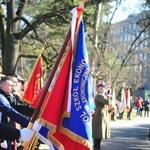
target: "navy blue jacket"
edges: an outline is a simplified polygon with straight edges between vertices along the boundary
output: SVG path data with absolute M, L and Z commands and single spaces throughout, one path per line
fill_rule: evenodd
M 18 123 L 23 127 L 27 127 L 28 123 L 29 123 L 29 119 L 28 119 L 21 114 L 12 107 L 7 99 L 4 95 L 0 94 L 0 111 L 2 114 L 4 116 L 8 118 L 9 117 L 11 121 L 14 121 Z
M 20 137 L 20 131 L 17 129 L 6 124 L 2 123 L 0 123 L 0 138 L 3 139 L 11 141 L 18 140 Z

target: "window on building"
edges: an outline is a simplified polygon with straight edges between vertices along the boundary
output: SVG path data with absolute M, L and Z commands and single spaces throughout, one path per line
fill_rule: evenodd
M 142 40 L 143 39 L 145 35 L 144 31 L 141 35 Z
M 140 53 L 140 60 L 143 60 L 143 53 Z
M 133 29 L 136 29 L 136 23 L 133 24 Z
M 121 35 L 120 40 L 121 44 L 123 41 L 123 37 Z
M 142 59 L 147 60 L 147 55 L 148 54 L 144 53 L 144 58 Z

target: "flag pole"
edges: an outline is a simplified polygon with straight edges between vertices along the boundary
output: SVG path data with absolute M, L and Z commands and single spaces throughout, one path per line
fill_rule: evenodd
M 76 40 L 72 42 L 75 42 L 75 45 L 77 44 L 77 42 L 76 44 L 77 38 L 79 27 L 81 20 L 81 16 L 82 16 L 80 12 L 79 16 L 76 28 L 75 39 Z M 31 145 L 32 150 L 35 148 L 35 142 L 32 147 Z M 82 6 L 81 4 L 80 6 L 82 9 L 84 5 L 82 2 Z M 70 33 L 70 37 L 71 35 L 71 27 L 69 31 Z M 50 137 L 52 136 L 48 136 L 48 138 L 51 142 Z M 74 51 L 76 51 L 76 46 L 74 47 Z M 47 90 L 46 91 L 47 92 L 48 89 L 49 87 L 49 83 L 48 85 L 48 86 Z M 61 60 L 60 58 L 58 62 L 62 61 Z M 54 69 L 56 70 L 58 68 Z M 55 73 L 57 71 L 53 72 Z M 46 95 L 47 93 L 46 93 L 44 94 Z M 48 135 L 50 134 L 49 132 Z M 52 82 L 48 82 L 50 83 Z M 45 88 L 43 89 L 45 90 Z M 64 48 L 64 50 L 65 50 L 65 49 Z M 63 53 L 62 54 L 63 56 Z M 61 56 L 61 58 L 62 58 L 62 57 Z M 58 64 L 59 66 L 59 63 Z M 58 66 L 57 65 L 57 67 L 58 67 Z M 55 67 L 54 66 L 54 68 L 55 68 Z M 54 76 L 54 75 L 53 74 L 53 76 Z M 53 79 L 53 78 L 52 77 L 52 79 Z M 52 80 L 51 79 L 51 81 L 52 81 Z M 55 140 L 55 142 L 56 142 L 56 141 Z
M 50 76 L 45 87 L 43 92 L 40 98 L 40 100 L 34 112 L 30 122 L 33 123 L 34 123 L 35 119 L 36 120 L 39 113 L 41 107 L 43 103 L 43 101 L 44 99 L 50 84 L 56 71 L 60 61 L 62 57 L 64 52 L 65 52 L 65 49 L 68 43 L 69 38 L 71 34 L 71 31 L 70 28 L 64 43 L 60 52 L 57 60 L 50 74 Z
M 29 124 L 28 125 L 29 128 L 32 128 L 34 122 L 37 118 L 39 114 L 41 106 L 42 106 L 44 99 L 48 90 L 49 86 L 52 81 L 56 71 L 59 65 L 60 60 L 61 60 L 63 55 L 65 51 L 65 49 L 68 43 L 69 39 L 69 38 L 71 35 L 71 26 L 68 32 L 67 36 L 64 42 L 60 52 L 57 59 L 55 64 L 51 72 L 50 71 L 50 76 L 47 82 L 43 92 L 41 96 L 38 104 L 33 114 Z M 23 142 L 19 148 L 19 150 L 24 150 L 25 143 L 26 143 L 28 142 Z M 84 3 L 88 0 L 81 0 L 81 2 L 80 7 L 84 8 Z M 78 27 L 79 25 L 80 23 L 78 23 Z M 30 143 L 27 145 L 28 146 Z M 80 20 L 78 21 L 80 22 Z
M 78 35 L 79 26 L 81 22 L 81 15 L 82 17 L 81 13 L 79 16 L 80 16 L 78 20 L 77 26 L 76 27 L 75 38 L 73 42 L 75 43 L 74 51 L 76 51 L 76 47 Z M 65 52 L 65 48 L 67 45 L 63 48 L 64 50 L 64 51 L 61 55 L 61 57 L 58 62 L 58 64 L 56 68 L 55 70 L 54 68 L 55 71 L 50 82 L 47 82 L 50 83 L 51 83 L 52 80 L 57 68 L 59 64 L 59 62 L 60 62 L 64 52 Z M 87 0 L 83 0 L 79 6 L 82 8 L 84 8 L 84 3 L 86 2 L 82 2 Z M 35 147 L 36 146 L 35 143 L 31 146 L 31 150 L 33 150 Z M 70 26 L 69 32 L 69 36 L 71 36 L 71 28 Z M 49 84 L 48 85 L 48 87 L 46 91 L 48 90 L 49 86 Z M 48 138 L 50 141 L 49 137 L 48 135 Z M 47 93 L 43 94 L 46 95 L 46 94 Z M 74 54 L 75 56 L 75 53 Z M 74 66 L 74 63 L 73 64 Z M 54 67 L 55 69 L 55 66 Z
M 57 59 L 55 64 L 51 72 L 50 71 L 50 75 L 45 87 L 43 92 L 41 96 L 38 104 L 36 108 L 35 109 L 29 124 L 28 123 L 28 128 L 29 128 L 31 129 L 34 122 L 37 118 L 39 114 L 40 110 L 40 109 L 42 105 L 48 89 L 50 84 L 52 81 L 54 75 L 56 71 L 60 61 L 65 51 L 65 49 L 68 43 L 70 35 L 71 35 L 71 28 L 70 28 L 67 35 L 62 47 Z M 19 150 L 23 150 L 24 148 L 24 146 L 26 142 L 23 142 L 21 146 L 20 145 Z

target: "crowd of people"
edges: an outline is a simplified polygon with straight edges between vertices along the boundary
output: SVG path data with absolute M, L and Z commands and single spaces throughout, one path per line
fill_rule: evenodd
M 0 85 L 0 150 L 4 150 L 5 149 L 10 150 L 14 150 L 15 144 L 14 140 L 15 141 L 17 142 L 22 141 L 29 141 L 34 133 L 33 130 L 27 128 L 28 125 L 34 111 L 34 109 L 32 108 L 20 98 L 24 89 L 24 85 L 25 83 L 23 79 L 17 75 L 15 74 L 8 74 L 2 77 L 1 76 Z M 94 95 L 94 100 L 95 108 L 93 113 L 92 114 L 92 133 L 94 150 L 101 150 L 101 145 L 102 139 L 109 139 L 110 137 L 110 120 L 116 121 L 115 120 L 115 115 L 116 115 L 118 119 L 122 119 L 124 114 L 124 111 L 120 112 L 117 111 L 117 104 L 113 105 L 112 102 L 111 88 L 110 83 L 100 82 L 102 83 L 97 84 L 97 88 L 96 86 L 97 92 L 95 96 Z M 142 116 L 147 117 L 149 117 L 149 113 L 150 105 L 149 99 L 144 100 L 140 97 L 137 97 L 135 104 L 131 98 L 130 103 L 130 107 L 127 112 L 127 116 L 126 116 L 128 120 L 131 120 L 131 114 L 134 107 L 136 106 L 137 110 L 137 111 L 136 115 L 142 117 Z M 7 134 L 7 133 L 11 133 L 12 134 Z M 143 112 L 144 110 L 144 114 L 143 116 Z
M 148 97 L 145 101 L 141 98 L 143 97 L 137 97 L 135 105 L 137 109 L 137 114 L 136 112 L 137 117 L 144 117 L 142 116 L 146 117 L 149 117 L 150 105 L 149 99 Z M 143 116 L 143 112 L 144 110 L 144 114 Z
M 142 117 L 149 117 L 149 113 L 150 105 L 149 99 L 144 100 L 140 97 L 137 97 L 135 101 L 130 96 L 130 104 L 128 109 L 124 109 L 123 111 L 119 112 L 118 108 L 118 104 L 116 102 L 116 106 L 112 105 L 112 100 L 111 89 L 110 84 L 106 84 L 103 82 L 102 82 L 98 84 L 96 88 L 97 88 L 97 92 L 94 98 L 95 105 L 95 109 L 94 113 L 92 113 L 93 118 L 92 119 L 92 132 L 93 140 L 94 150 L 101 150 L 101 145 L 102 139 L 109 139 L 110 137 L 110 120 L 116 121 L 115 120 L 115 118 L 120 119 L 120 120 L 125 118 L 122 117 L 124 116 L 124 112 L 127 111 L 127 115 L 126 118 L 127 120 L 131 120 L 131 114 L 134 108 L 138 109 L 137 110 L 136 115 Z M 144 110 L 144 115 L 143 113 Z
M 14 150 L 17 144 L 15 143 L 19 142 L 19 140 L 25 141 L 29 140 L 32 136 L 34 132 L 31 130 L 27 128 L 29 122 L 32 115 L 34 111 L 34 109 L 32 108 L 26 103 L 21 99 L 21 93 L 23 89 L 22 88 L 23 84 L 20 82 L 24 82 L 18 79 L 21 79 L 15 74 L 8 74 L 6 75 L 1 77 L 0 84 L 0 123 L 0 149 Z

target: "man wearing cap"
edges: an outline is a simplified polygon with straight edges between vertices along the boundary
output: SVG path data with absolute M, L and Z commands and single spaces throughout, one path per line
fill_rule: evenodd
M 93 116 L 92 125 L 92 134 L 94 142 L 94 150 L 101 150 L 100 144 L 101 146 L 101 141 L 102 139 L 106 139 L 110 138 L 110 130 L 109 119 L 110 121 L 109 112 L 109 103 L 110 105 L 108 98 L 106 94 L 106 91 L 104 83 L 101 83 L 97 85 L 97 93 L 94 100 L 95 104 L 95 112 Z

